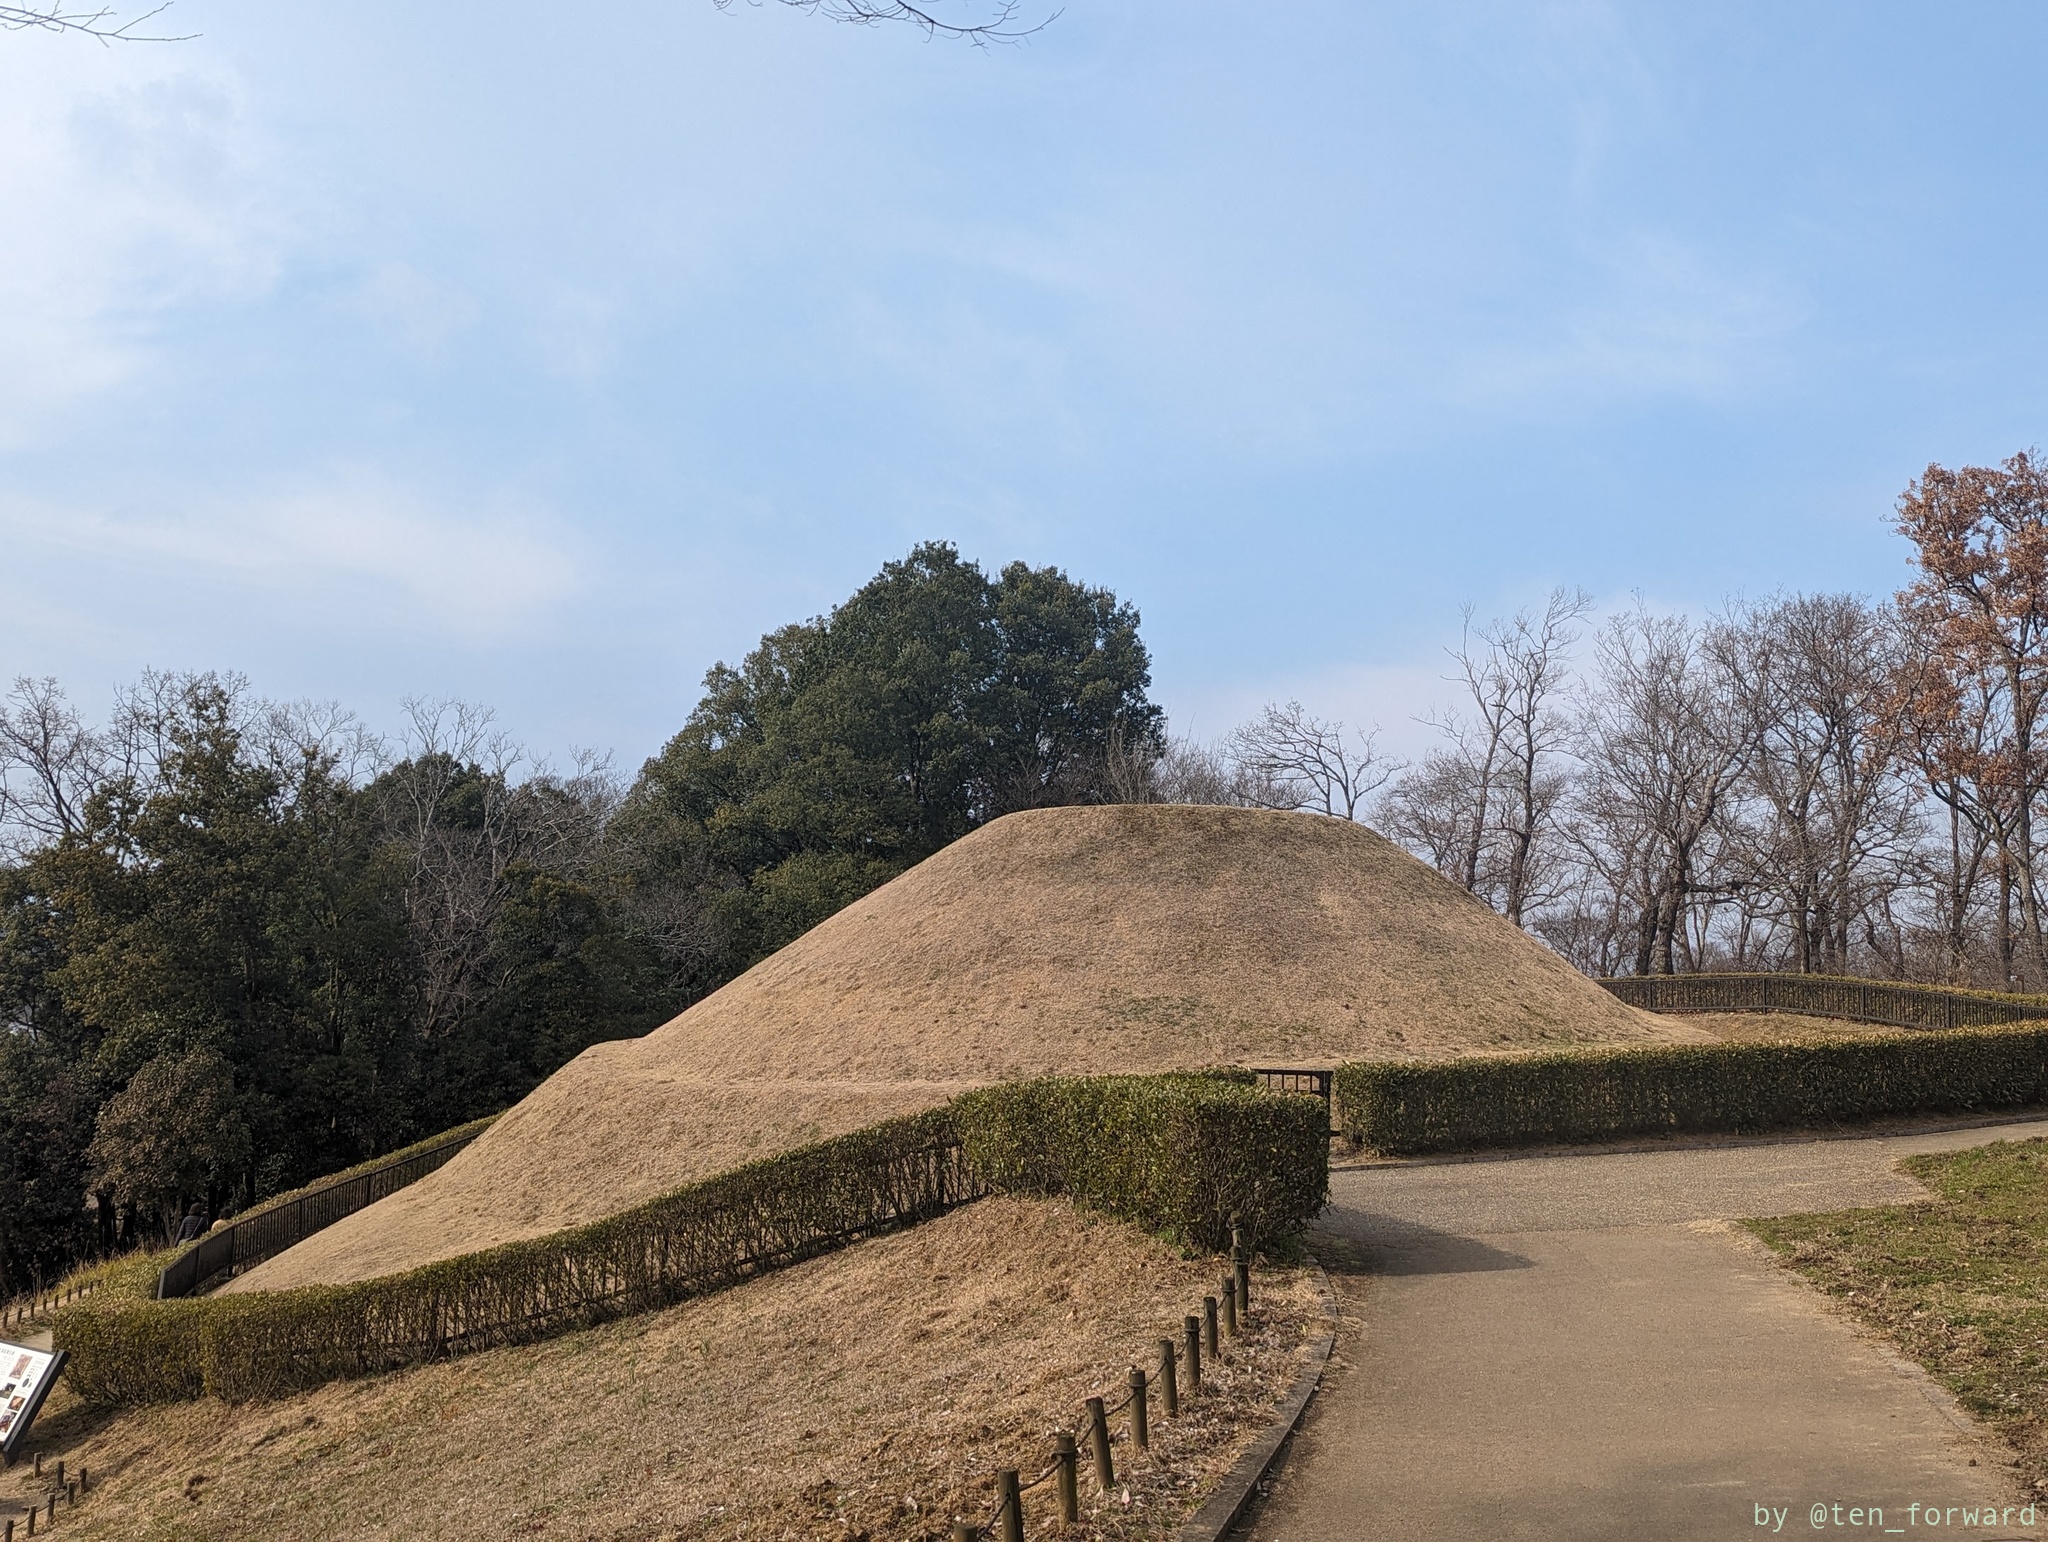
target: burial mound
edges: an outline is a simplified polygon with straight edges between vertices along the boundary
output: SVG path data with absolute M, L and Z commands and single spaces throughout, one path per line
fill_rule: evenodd
M 1706 1034 L 1627 1007 L 1485 906 L 1366 827 L 1320 816 L 1196 806 L 1144 805 L 1036 810 L 996 820 L 859 901 L 649 1035 L 595 1046 L 564 1067 L 446 1167 L 249 1272 L 227 1288 L 253 1290 L 364 1278 L 589 1221 L 758 1156 L 940 1102 L 973 1085 L 1031 1075 L 1155 1071 L 1212 1065 L 1331 1066 L 1347 1059 L 1428 1057 L 1577 1043 L 1692 1041 Z

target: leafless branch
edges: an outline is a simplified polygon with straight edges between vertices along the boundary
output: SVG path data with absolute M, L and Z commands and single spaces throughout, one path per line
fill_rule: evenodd
M 118 10 L 108 8 L 86 11 L 72 11 L 59 7 L 27 6 L 0 4 L 0 30 L 39 30 L 80 34 L 106 44 L 117 42 L 166 42 L 189 41 L 198 34 L 168 36 L 145 33 L 138 30 L 170 9 L 171 0 L 123 21 Z
M 911 4 L 904 0 L 779 0 L 784 4 L 834 20 L 865 26 L 887 23 L 906 23 L 922 30 L 928 36 L 968 41 L 978 47 L 994 43 L 1016 43 L 1044 29 L 1060 16 L 1056 11 L 1029 26 L 1018 22 L 1019 0 L 997 0 L 992 17 L 981 23 L 967 23 L 944 20 L 929 4 Z M 735 0 L 713 0 L 720 10 L 729 10 Z M 747 0 L 749 4 L 760 5 L 765 0 Z

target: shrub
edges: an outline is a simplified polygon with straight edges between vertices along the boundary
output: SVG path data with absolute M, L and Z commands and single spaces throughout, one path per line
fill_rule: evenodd
M 955 1105 L 970 1164 L 992 1187 L 1015 1192 L 1059 1194 L 1195 1246 L 1220 1250 L 1238 1225 L 1252 1242 L 1290 1235 L 1323 1207 L 1328 1188 L 1328 1114 L 1320 1098 L 1263 1092 L 1233 1074 L 1048 1078 L 993 1086 L 964 1095 Z
M 910 1223 L 998 1189 L 1071 1195 L 1081 1202 L 1201 1245 L 1221 1246 L 1235 1222 L 1254 1240 L 1287 1234 L 1319 1209 L 1327 1192 L 1327 1114 L 1315 1097 L 1261 1093 L 1238 1078 L 1199 1075 L 1062 1079 L 987 1088 L 940 1109 L 874 1126 L 721 1174 L 595 1223 L 374 1279 L 341 1285 L 158 1302 L 141 1299 L 155 1271 L 138 1269 L 56 1314 L 55 1341 L 70 1352 L 73 1383 L 90 1402 L 141 1404 L 211 1394 L 230 1399 L 264 1397 L 488 1345 L 524 1342 L 624 1314 L 658 1308 Z
M 1734 1043 L 1570 1052 L 1438 1062 L 1355 1062 L 1337 1070 L 1334 1087 L 1339 1125 L 1360 1144 L 1391 1154 L 1549 1142 L 1593 1141 L 1656 1133 L 1736 1131 L 1823 1125 L 1889 1115 L 2026 1106 L 2048 1100 L 2048 1028 L 2026 1025 L 1892 1034 L 1805 1044 Z

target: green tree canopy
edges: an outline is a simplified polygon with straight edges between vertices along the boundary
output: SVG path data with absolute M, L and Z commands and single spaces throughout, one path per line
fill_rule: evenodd
M 1135 609 L 1107 590 L 1078 584 L 1059 570 L 1011 563 L 993 580 L 946 543 L 926 543 L 883 571 L 828 616 L 770 632 L 736 669 L 722 663 L 707 673 L 704 696 L 681 732 L 645 767 L 630 804 L 635 817 L 663 823 L 673 841 L 695 850 L 715 888 L 727 942 L 726 973 L 737 971 L 978 825 L 1017 809 L 1108 800 L 1112 757 L 1156 748 L 1163 714 L 1147 697 L 1149 666 Z

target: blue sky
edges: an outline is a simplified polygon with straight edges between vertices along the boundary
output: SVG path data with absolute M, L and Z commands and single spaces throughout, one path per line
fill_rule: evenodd
M 609 747 L 629 769 L 679 725 L 710 662 L 740 656 L 767 627 L 822 611 L 919 539 L 948 538 L 983 562 L 1056 563 L 1137 603 L 1175 725 L 1214 735 L 1269 697 L 1294 697 L 1418 747 L 1462 604 L 1505 613 L 1561 583 L 1692 611 L 1781 587 L 1890 592 L 1906 573 L 1889 508 L 1926 463 L 1990 462 L 2043 439 L 2048 134 L 2037 76 L 2048 12 L 2012 5 L 1245 5 L 1074 0 L 1026 46 L 980 50 L 741 2 L 627 0 L 584 18 L 556 6 L 180 0 L 168 20 L 197 41 L 103 48 L 78 38 L 0 33 L 0 673 L 57 674 L 90 706 L 144 666 L 239 668 L 266 694 L 340 699 L 387 725 L 406 695 L 482 700 L 539 748 Z

